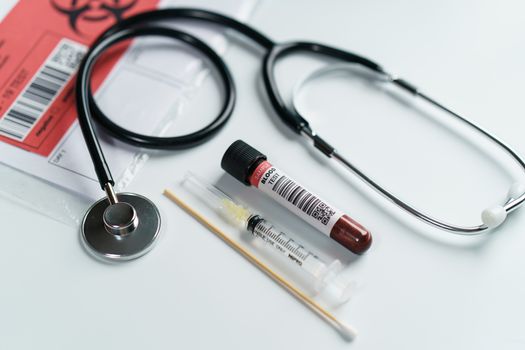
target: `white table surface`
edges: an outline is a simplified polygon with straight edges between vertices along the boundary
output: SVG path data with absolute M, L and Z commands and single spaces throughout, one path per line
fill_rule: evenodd
M 525 234 L 525 211 L 516 211 L 502 227 L 482 238 L 454 237 L 418 223 L 370 191 L 351 175 L 317 154 L 279 121 L 268 107 L 260 88 L 260 53 L 234 44 L 224 56 L 238 84 L 238 102 L 232 120 L 216 138 L 192 151 L 154 155 L 130 186 L 130 190 L 149 196 L 161 208 L 165 225 L 164 235 L 153 251 L 137 261 L 111 266 L 91 259 L 79 244 L 79 231 L 0 198 L 2 250 L 0 257 L 0 349 L 368 349 L 525 349 Z M 275 40 L 302 39 L 323 42 L 364 54 L 417 85 L 432 96 L 484 126 L 525 154 L 525 106 L 523 102 L 525 6 L 522 1 L 294 1 L 262 0 L 250 22 Z M 374 103 L 374 97 L 358 84 L 348 99 L 340 92 L 320 110 L 314 99 L 308 100 L 314 126 L 357 164 L 409 202 L 437 216 L 456 223 L 478 224 L 481 209 L 502 201 L 513 177 L 522 181 L 524 177 L 502 153 L 489 149 L 491 157 L 486 157 L 460 135 L 452 134 L 428 118 L 398 111 L 386 102 Z M 161 195 L 162 189 L 180 179 L 188 168 L 199 173 L 255 207 L 265 212 L 327 258 L 340 258 L 346 266 L 344 275 L 359 282 L 354 298 L 335 314 L 360 330 L 359 337 L 352 343 L 345 342 L 334 330 Z M 224 175 L 218 162 L 227 145 L 241 137 L 267 153 L 270 159 L 371 229 L 375 242 L 368 253 L 358 259 L 273 205 L 270 201 Z M 186 111 L 200 117 L 216 108 L 217 98 L 211 82 L 200 91 L 193 106 Z M 283 82 L 306 63 L 301 61 L 287 69 L 277 69 Z M 343 127 L 333 127 L 336 119 Z

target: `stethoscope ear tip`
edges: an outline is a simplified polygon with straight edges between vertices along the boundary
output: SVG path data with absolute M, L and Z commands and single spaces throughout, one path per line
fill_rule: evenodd
M 481 212 L 481 217 L 482 221 L 485 226 L 490 229 L 498 226 L 502 224 L 505 220 L 507 216 L 507 212 L 503 206 L 498 205 L 496 206 L 487 208 Z
M 525 194 L 525 183 L 521 182 L 514 182 L 510 187 L 507 194 L 507 201 L 505 206 L 499 205 L 487 208 L 481 213 L 481 218 L 484 225 L 489 229 L 494 228 L 502 224 L 505 220 L 509 211 L 504 207 L 513 202 Z

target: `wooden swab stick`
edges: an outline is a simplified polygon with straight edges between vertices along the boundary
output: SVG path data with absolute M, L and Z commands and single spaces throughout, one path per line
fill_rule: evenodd
M 281 276 L 274 271 L 252 254 L 225 234 L 221 229 L 214 225 L 203 216 L 190 207 L 170 190 L 166 189 L 163 194 L 174 202 L 197 220 L 235 250 L 279 284 L 287 290 L 294 296 L 324 319 L 331 324 L 347 339 L 352 340 L 358 333 L 350 326 L 337 319 L 334 315 L 329 312 Z

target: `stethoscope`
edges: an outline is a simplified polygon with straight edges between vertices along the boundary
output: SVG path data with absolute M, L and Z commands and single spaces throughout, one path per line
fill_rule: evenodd
M 275 43 L 260 32 L 232 18 L 206 10 L 186 8 L 156 10 L 135 15 L 115 24 L 98 37 L 81 62 L 76 83 L 76 97 L 79 123 L 94 165 L 99 184 L 107 195 L 92 205 L 84 217 L 81 228 L 82 239 L 87 249 L 98 257 L 113 260 L 129 260 L 147 253 L 153 246 L 159 235 L 161 224 L 160 212 L 149 199 L 134 193 L 114 193 L 114 182 L 93 126 L 92 119 L 96 121 L 115 137 L 124 142 L 144 148 L 155 149 L 184 149 L 199 145 L 217 133 L 229 119 L 233 111 L 236 96 L 234 82 L 228 68 L 216 52 L 201 40 L 190 34 L 153 23 L 170 19 L 188 19 L 218 24 L 238 32 L 251 39 L 265 50 L 262 73 L 265 88 L 275 111 L 285 124 L 297 133 L 309 139 L 317 149 L 328 157 L 336 160 L 375 190 L 408 213 L 435 227 L 463 235 L 474 235 L 501 224 L 509 213 L 518 208 L 525 200 L 525 184 L 517 182 L 511 186 L 504 204 L 485 209 L 481 215 L 482 223 L 475 226 L 458 226 L 441 221 L 418 210 L 399 199 L 366 175 L 313 130 L 296 108 L 285 103 L 276 82 L 274 68 L 278 60 L 293 53 L 313 53 L 336 59 L 346 64 L 357 65 L 374 72 L 399 88 L 422 99 L 481 133 L 504 150 L 525 170 L 525 161 L 507 145 L 477 125 L 452 111 L 421 92 L 411 84 L 387 72 L 379 65 L 365 58 L 349 52 L 321 44 L 308 42 Z M 90 86 L 91 75 L 96 61 L 111 46 L 128 39 L 148 36 L 157 36 L 175 39 L 192 47 L 207 58 L 218 74 L 222 83 L 224 97 L 222 107 L 214 120 L 199 130 L 185 135 L 173 137 L 159 137 L 139 134 L 114 123 L 96 104 Z M 311 81 L 338 67 L 329 67 L 313 72 L 306 80 Z

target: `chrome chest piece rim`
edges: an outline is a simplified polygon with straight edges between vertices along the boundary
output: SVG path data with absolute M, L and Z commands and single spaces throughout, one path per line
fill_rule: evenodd
M 151 250 L 159 235 L 161 224 L 160 214 L 157 208 L 149 199 L 134 193 L 117 193 L 118 202 L 111 204 L 107 197 L 100 199 L 89 208 L 82 222 L 81 229 L 81 238 L 84 246 L 94 257 L 108 261 L 122 261 L 131 260 L 142 256 Z

